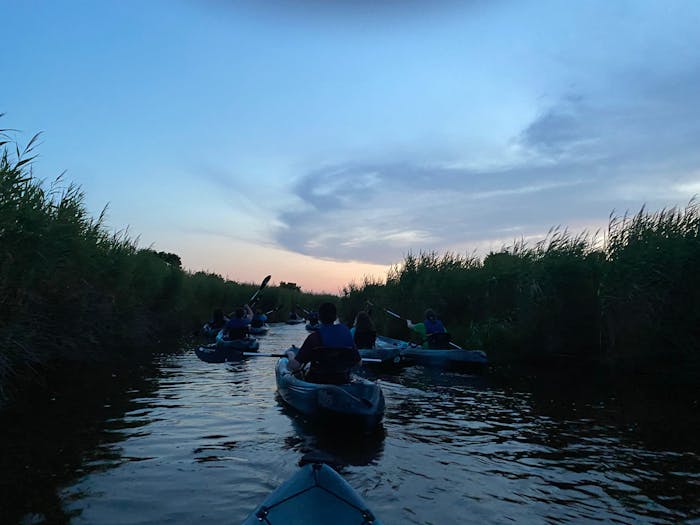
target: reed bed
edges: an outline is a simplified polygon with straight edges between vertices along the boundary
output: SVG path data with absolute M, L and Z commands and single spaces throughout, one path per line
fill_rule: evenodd
M 426 253 L 408 254 L 402 263 L 392 268 L 384 282 L 368 281 L 346 287 L 342 303 L 344 316 L 350 317 L 373 302 L 373 315 L 380 332 L 405 339 L 411 336 L 404 323 L 382 313 L 382 307 L 387 307 L 415 321 L 421 320 L 425 307 L 436 309 L 459 345 L 484 348 L 495 363 L 524 362 L 570 364 L 584 360 L 643 370 L 665 364 L 698 366 L 700 334 L 700 208 L 694 199 L 686 207 L 650 212 L 644 209 L 635 215 L 611 216 L 607 232 L 573 235 L 565 229 L 554 229 L 541 241 L 531 246 L 519 241 L 481 259 L 470 255 Z
M 25 148 L 20 149 L 5 130 L 0 130 L 0 315 L 0 402 L 11 396 L 13 390 L 26 379 L 41 380 L 44 371 L 55 361 L 84 362 L 120 359 L 155 348 L 158 343 L 177 342 L 180 337 L 197 331 L 216 307 L 230 312 L 235 306 L 245 303 L 259 287 L 259 283 L 238 283 L 207 272 L 190 273 L 182 270 L 178 255 L 139 248 L 127 230 L 110 234 L 105 225 L 105 210 L 95 220 L 86 211 L 83 192 L 73 184 L 66 184 L 61 175 L 49 185 L 33 176 L 32 167 L 38 135 L 34 136 Z M 286 291 L 270 286 L 261 297 L 260 308 L 273 309 L 280 301 L 309 306 L 316 304 L 324 297 L 298 291 L 293 297 L 285 297 Z

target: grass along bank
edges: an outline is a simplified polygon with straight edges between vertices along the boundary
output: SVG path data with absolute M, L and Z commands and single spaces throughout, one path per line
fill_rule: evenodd
M 216 307 L 228 311 L 246 302 L 259 287 L 259 283 L 237 283 L 208 272 L 190 273 L 182 269 L 178 255 L 139 248 L 126 231 L 110 233 L 104 225 L 104 212 L 95 219 L 86 212 L 82 190 L 59 177 L 47 187 L 32 174 L 31 167 L 37 135 L 21 150 L 4 129 L 0 131 L 0 374 L 0 402 L 8 398 L 16 386 L 28 379 L 41 379 L 47 366 L 56 361 L 95 362 L 125 358 L 131 353 L 153 348 L 158 341 L 176 340 L 197 330 Z M 329 297 L 271 286 L 263 294 L 260 307 L 269 310 L 281 303 L 285 317 L 294 304 L 310 308 Z
M 381 332 L 398 337 L 410 337 L 403 322 L 381 314 L 381 307 L 388 307 L 413 320 L 420 320 L 425 307 L 436 308 L 460 346 L 484 348 L 495 363 L 577 362 L 584 360 L 613 365 L 618 368 L 647 370 L 666 364 L 697 369 L 700 361 L 700 217 L 698 203 L 693 200 L 684 208 L 675 208 L 652 212 L 642 209 L 636 214 L 610 218 L 607 231 L 602 234 L 571 235 L 567 230 L 553 229 L 546 238 L 531 246 L 520 242 L 481 258 L 453 254 L 422 253 L 406 256 L 403 262 L 391 269 L 385 281 L 366 281 L 344 288 L 343 311 L 347 318 L 364 307 L 367 300 L 374 302 L 374 316 Z

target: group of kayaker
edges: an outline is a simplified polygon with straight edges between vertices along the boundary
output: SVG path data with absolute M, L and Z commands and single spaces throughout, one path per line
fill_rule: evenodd
M 213 333 L 223 330 L 224 337 L 229 340 L 243 339 L 247 337 L 251 327 L 256 328 L 263 327 L 268 318 L 266 314 L 259 308 L 254 312 L 248 303 L 236 309 L 226 317 L 221 309 L 214 310 L 212 319 L 205 324 L 205 331 Z
M 342 323 L 337 323 L 337 309 L 334 303 L 326 302 L 320 306 L 318 312 L 305 312 L 309 322 L 314 322 L 314 328 L 297 351 L 291 350 L 287 351 L 289 369 L 295 372 L 310 364 L 306 379 L 311 382 L 329 382 L 336 383 L 348 379 L 351 369 L 361 363 L 361 358 L 358 348 L 374 348 L 377 337 L 377 331 L 368 311 L 362 310 L 356 316 L 351 328 Z M 259 309 L 254 313 L 249 304 L 236 308 L 227 318 L 220 309 L 214 311 L 212 320 L 206 324 L 211 330 L 223 330 L 223 336 L 227 340 L 247 339 L 251 327 L 261 327 L 267 320 L 267 316 Z M 406 319 L 407 327 L 419 335 L 425 348 L 436 348 L 449 343 L 449 335 L 444 325 L 433 309 L 426 309 L 423 322 L 414 323 Z M 333 359 L 328 359 L 332 353 Z

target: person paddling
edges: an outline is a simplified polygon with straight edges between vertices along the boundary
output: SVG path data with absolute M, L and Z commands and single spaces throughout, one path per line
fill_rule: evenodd
M 424 348 L 442 348 L 449 344 L 450 337 L 442 321 L 438 319 L 436 314 L 433 309 L 428 308 L 424 314 L 425 318 L 423 322 L 413 324 L 412 320 L 407 320 L 407 327 L 420 335 L 422 339 Z
M 213 316 L 211 320 L 206 323 L 211 330 L 219 330 L 225 326 L 227 319 L 224 315 L 222 309 L 215 309 L 213 312 Z
M 252 318 L 250 325 L 255 328 L 261 328 L 265 324 L 268 319 L 266 314 L 262 312 L 262 310 L 258 308 Z
M 248 336 L 249 329 L 253 316 L 253 312 L 249 305 L 247 303 L 242 307 L 238 307 L 230 317 L 224 328 L 225 332 L 226 338 L 230 340 L 237 339 L 244 339 Z
M 297 353 L 292 350 L 287 350 L 288 364 L 289 370 L 298 371 L 305 363 L 311 363 L 311 367 L 305 378 L 307 382 L 341 384 L 349 382 L 350 370 L 361 363 L 361 357 L 356 347 L 349 329 L 346 325 L 335 322 L 337 318 L 337 309 L 333 303 L 328 302 L 322 304 L 319 308 L 319 317 L 320 325 L 319 330 L 311 333 L 306 339 Z
M 360 311 L 357 315 L 353 326 L 350 330 L 355 344 L 357 348 L 368 349 L 374 348 L 377 333 L 374 325 L 368 312 L 364 311 Z

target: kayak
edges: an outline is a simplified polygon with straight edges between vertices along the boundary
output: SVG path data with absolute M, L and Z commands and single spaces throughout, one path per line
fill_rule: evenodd
M 216 328 L 212 327 L 209 323 L 205 323 L 202 328 L 202 334 L 207 337 L 211 338 L 215 338 L 221 329 L 222 328 Z
M 300 318 L 301 319 L 288 319 L 284 322 L 287 324 L 292 325 L 300 324 L 305 322 L 305 320 Z
M 349 383 L 339 385 L 311 383 L 298 377 L 287 368 L 288 359 L 284 357 L 279 359 L 275 373 L 278 392 L 283 400 L 289 405 L 309 418 L 325 422 L 332 422 L 346 427 L 369 431 L 380 423 L 384 415 L 385 401 L 381 388 L 377 383 L 352 375 Z
M 242 352 L 253 352 L 258 350 L 259 346 L 259 342 L 256 338 L 248 336 L 248 337 L 241 339 L 228 339 L 224 338 L 223 334 L 219 333 L 216 337 L 216 347 L 235 350 Z
M 377 343 L 375 348 L 361 349 L 357 349 L 363 359 L 379 359 L 381 362 L 364 361 L 363 366 L 378 368 L 393 368 L 408 364 L 400 349 L 394 346 L 383 346 Z
M 250 334 L 257 335 L 266 335 L 270 328 L 268 324 L 263 324 L 262 326 L 258 327 L 249 326 L 249 330 Z
M 411 363 L 427 366 L 432 366 L 446 368 L 474 368 L 478 369 L 482 368 L 488 364 L 488 360 L 486 354 L 480 350 L 469 350 L 461 348 L 433 349 L 428 349 L 421 346 L 403 341 L 382 336 L 377 336 L 377 340 L 380 344 L 390 346 L 400 349 L 402 356 Z
M 258 340 L 252 337 L 248 337 L 244 339 L 228 340 L 223 338 L 222 334 L 218 334 L 216 338 L 216 342 L 209 345 L 201 346 L 195 349 L 196 355 L 203 361 L 210 363 L 220 363 L 228 361 L 238 361 L 244 357 L 243 352 L 254 352 L 258 350 L 259 346 Z
M 321 463 L 314 463 L 303 466 L 290 478 L 271 493 L 255 511 L 248 516 L 242 525 L 259 525 L 263 524 L 276 525 L 382 525 L 381 521 L 375 517 L 362 499 L 348 483 L 328 465 Z
M 215 343 L 209 345 L 201 346 L 195 349 L 195 353 L 199 359 L 208 363 L 221 363 L 229 361 L 238 361 L 244 358 L 243 350 L 239 350 L 231 347 L 220 346 Z M 252 350 L 244 350 L 247 352 Z
M 319 330 L 320 326 L 320 324 L 318 323 L 307 323 L 306 326 L 306 330 L 310 331 L 314 331 Z

